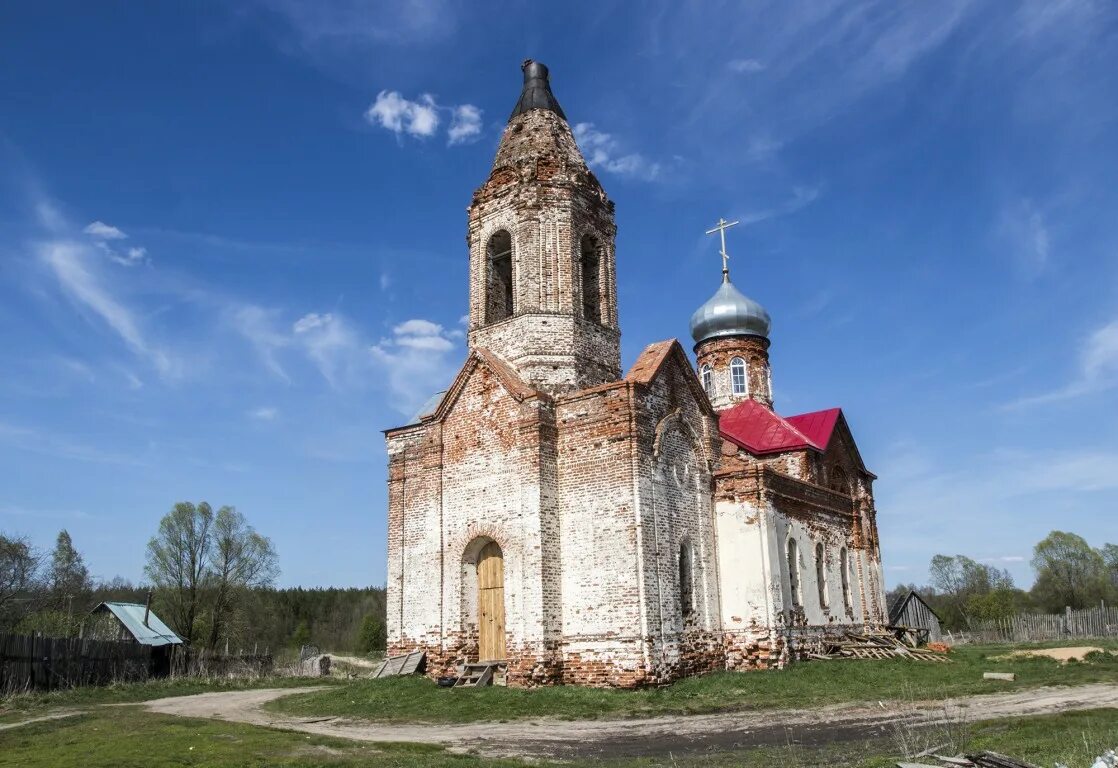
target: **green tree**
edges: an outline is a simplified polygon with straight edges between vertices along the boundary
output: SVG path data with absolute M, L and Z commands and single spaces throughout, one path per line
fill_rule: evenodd
M 1118 545 L 1106 543 L 1101 550 L 1110 587 L 1110 599 L 1114 600 L 1118 599 Z
M 81 554 L 74 548 L 70 534 L 64 529 L 59 532 L 56 541 L 56 545 L 51 557 L 48 579 L 53 604 L 61 611 L 72 617 L 76 601 L 79 613 L 83 613 L 84 604 L 88 599 L 92 586 L 88 569 Z
M 11 537 L 0 534 L 0 631 L 9 631 L 25 618 L 42 607 L 42 591 L 41 576 L 42 556 L 24 537 Z
M 1092 548 L 1082 537 L 1069 532 L 1053 531 L 1036 545 L 1031 563 L 1036 575 L 1032 593 L 1037 602 L 1046 609 L 1054 612 L 1063 610 L 1065 606 L 1077 609 L 1093 604 L 1105 596 L 1107 589 L 1106 564 L 1102 553 Z
M 387 634 L 384 617 L 370 614 L 364 617 L 359 631 L 357 643 L 357 651 L 364 654 L 381 653 L 386 650 Z
M 212 649 L 216 647 L 229 622 L 238 600 L 246 590 L 270 586 L 278 573 L 276 552 L 270 540 L 256 532 L 247 522 L 244 516 L 231 507 L 221 507 L 213 523 L 211 561 L 208 572 L 210 585 L 213 593 L 208 646 Z
M 998 588 L 983 594 L 974 594 L 967 599 L 966 606 L 967 615 L 973 620 L 982 621 L 986 620 L 1007 618 L 1016 614 L 1022 610 L 1024 594 L 1021 590 L 1004 588 Z
M 975 610 L 985 611 L 996 604 L 985 598 L 993 592 L 1010 592 L 1014 590 L 1012 577 L 1007 570 L 995 568 L 962 555 L 951 556 L 937 555 L 932 558 L 929 571 L 932 585 L 938 595 L 937 608 L 943 609 L 945 622 L 951 627 L 964 627 L 973 619 L 983 618 L 974 614 Z
M 202 599 L 211 545 L 211 530 L 214 515 L 211 506 L 205 502 L 195 505 L 189 502 L 179 502 L 161 519 L 157 535 L 148 542 L 146 573 L 158 591 L 161 603 L 175 631 L 189 643 L 195 641 L 196 621 L 202 609 Z
M 305 645 L 309 644 L 311 638 L 311 634 L 309 626 L 305 619 L 299 622 L 291 637 L 290 642 L 293 647 L 300 648 Z

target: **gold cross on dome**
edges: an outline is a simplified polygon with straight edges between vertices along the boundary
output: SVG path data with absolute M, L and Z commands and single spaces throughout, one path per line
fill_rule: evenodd
M 705 232 L 709 235 L 715 232 L 720 232 L 721 243 L 722 271 L 724 277 L 728 275 L 728 262 L 729 256 L 726 251 L 725 230 L 740 223 L 736 221 L 729 222 L 720 217 L 718 224 L 713 228 Z

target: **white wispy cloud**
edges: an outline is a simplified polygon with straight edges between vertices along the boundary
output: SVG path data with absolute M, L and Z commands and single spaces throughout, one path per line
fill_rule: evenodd
M 1023 397 L 1006 404 L 1005 409 L 1015 409 L 1072 399 L 1111 389 L 1118 385 L 1118 320 L 1114 320 L 1089 332 L 1080 344 L 1077 368 L 1074 378 L 1063 386 L 1049 392 Z
M 1050 256 L 1050 233 L 1045 216 L 1031 199 L 1019 199 L 1003 207 L 998 224 L 999 234 L 1010 250 L 1010 261 L 1026 276 L 1032 278 L 1040 275 L 1048 265 Z
M 416 398 L 424 398 L 431 393 L 416 394 L 440 383 L 445 386 L 446 358 L 463 334 L 458 330 L 446 330 L 440 324 L 424 319 L 410 319 L 393 327 L 391 336 L 372 344 L 352 322 L 337 312 L 307 312 L 292 321 L 283 322 L 283 311 L 245 304 L 229 315 L 230 324 L 255 350 L 266 369 L 285 382 L 293 382 L 291 363 L 300 361 L 309 362 L 334 389 L 359 389 L 382 382 L 388 387 L 395 406 L 406 412 Z
M 449 353 L 456 348 L 454 332 L 447 332 L 441 324 L 417 317 L 394 326 L 391 337 L 382 339 L 370 348 L 371 355 L 387 376 L 392 406 L 409 417 L 432 394 L 448 385 L 454 372 L 454 363 Z
M 270 421 L 275 420 L 279 412 L 277 408 L 269 406 L 263 406 L 250 410 L 248 415 L 255 420 L 266 421 Z
M 741 223 L 746 226 L 781 216 L 792 214 L 806 207 L 818 199 L 822 192 L 822 184 L 813 186 L 799 186 L 793 187 L 791 196 L 780 204 L 767 208 L 749 211 L 739 216 Z
M 61 289 L 79 306 L 90 311 L 112 329 L 134 353 L 147 359 L 164 376 L 173 375 L 175 367 L 170 357 L 146 339 L 133 311 L 115 296 L 101 281 L 92 264 L 92 251 L 84 244 L 62 240 L 57 240 L 40 245 L 38 251 L 39 259 L 49 267 L 57 280 Z
M 456 25 L 457 5 L 446 0 L 397 0 L 382 2 L 369 2 L 365 0 L 334 0 L 330 2 L 306 2 L 302 0 L 256 0 L 259 5 L 284 19 L 298 36 L 304 49 L 321 53 L 338 53 L 357 46 L 401 45 L 439 39 L 451 33 Z
M 452 145 L 470 142 L 480 136 L 482 127 L 482 111 L 474 105 L 466 104 L 455 107 L 452 114 L 452 120 L 448 132 L 448 143 Z
M 465 144 L 480 136 L 482 128 L 482 109 L 470 104 L 440 106 L 432 94 L 422 94 L 414 101 L 393 90 L 381 90 L 374 102 L 366 111 L 365 118 L 370 124 L 389 130 L 398 137 L 405 135 L 425 139 L 436 135 L 442 122 L 442 113 L 449 113 L 451 123 L 447 133 L 448 145 Z
M 593 123 L 577 123 L 573 129 L 574 135 L 589 165 L 593 166 L 614 174 L 649 181 L 653 180 L 660 176 L 661 164 L 649 160 L 639 153 L 624 153 L 620 148 L 619 142 L 610 134 L 596 129 Z
M 109 240 L 126 239 L 127 235 L 117 227 L 109 225 L 99 220 L 95 220 L 83 229 L 84 233 L 98 239 Z
M 727 66 L 731 71 L 739 73 L 756 73 L 766 69 L 766 65 L 758 60 L 751 58 L 746 59 L 734 59 L 727 63 Z
M 52 457 L 86 462 L 140 466 L 146 462 L 138 458 L 84 443 L 78 440 L 43 429 L 12 424 L 0 421 L 0 442 L 20 450 Z
M 285 381 L 291 381 L 279 359 L 279 351 L 291 344 L 290 335 L 278 330 L 280 314 L 279 310 L 269 309 L 253 304 L 249 304 L 232 308 L 229 312 L 229 321 L 233 328 L 246 339 L 256 352 L 266 369 L 279 378 Z
M 92 239 L 96 247 L 113 262 L 128 267 L 136 266 L 147 262 L 147 251 L 145 247 L 133 246 L 120 251 L 109 245 L 109 241 L 122 240 L 129 238 L 127 234 L 117 227 L 107 224 L 100 220 L 95 220 L 86 226 L 82 231 Z M 60 217 L 55 216 L 56 223 L 61 221 Z
M 1010 567 L 1020 562 L 980 548 L 989 545 L 1003 551 L 1025 551 L 1054 526 L 1052 514 L 1060 514 L 1066 525 L 1092 526 L 1104 530 L 1097 513 L 1100 493 L 1118 492 L 1118 453 L 1112 450 L 1076 449 L 1002 448 L 963 453 L 953 449 L 942 456 L 935 455 L 921 442 L 890 445 L 873 468 L 882 478 L 875 483 L 875 497 L 882 529 L 882 541 L 888 550 L 906 552 L 909 562 L 918 557 L 925 563 L 934 552 L 929 548 L 942 546 L 943 530 L 965 530 L 971 555 L 978 557 L 996 557 Z
M 338 386 L 341 382 L 340 377 L 350 369 L 360 345 L 357 334 L 341 316 L 330 313 L 308 313 L 296 321 L 292 327 L 295 341 L 302 348 L 317 367 L 322 376 L 333 386 Z

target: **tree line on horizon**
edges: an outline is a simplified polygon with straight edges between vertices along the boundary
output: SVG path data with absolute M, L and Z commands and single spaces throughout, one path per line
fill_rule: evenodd
M 1076 533 L 1054 530 L 1034 546 L 1030 563 L 1036 577 L 1032 587 L 1027 590 L 1017 587 L 1010 572 L 962 555 L 935 555 L 930 561 L 928 582 L 922 586 L 912 583 L 896 585 L 887 595 L 889 605 L 910 591 L 916 591 L 939 616 L 946 630 L 966 630 L 975 622 L 1006 618 L 1022 613 L 1063 613 L 1068 607 L 1076 610 L 1103 604 L 1118 604 L 1118 544 L 1107 543 L 1097 549 Z
M 79 636 L 90 611 L 102 602 L 146 603 L 150 591 L 153 611 L 191 646 L 220 651 L 275 651 L 312 644 L 327 650 L 367 653 L 382 652 L 386 644 L 384 588 L 275 588 L 279 558 L 270 540 L 256 531 L 236 508 L 225 506 L 215 511 L 208 503 L 180 502 L 161 518 L 155 535 L 148 542 L 144 581 L 137 585 L 120 577 L 95 581 L 67 530 L 60 531 L 50 552 L 39 549 L 26 537 L 0 534 L 0 633 L 28 634 L 37 632 L 54 638 Z

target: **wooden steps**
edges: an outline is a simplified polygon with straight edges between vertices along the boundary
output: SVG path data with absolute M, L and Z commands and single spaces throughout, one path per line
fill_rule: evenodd
M 453 687 L 482 687 L 491 685 L 504 686 L 507 669 L 507 663 L 502 661 L 483 661 L 464 665 L 456 683 Z
M 484 663 L 479 663 L 475 664 L 466 664 L 453 687 L 457 688 L 464 687 L 480 687 L 487 686 L 492 684 L 496 664 Z

